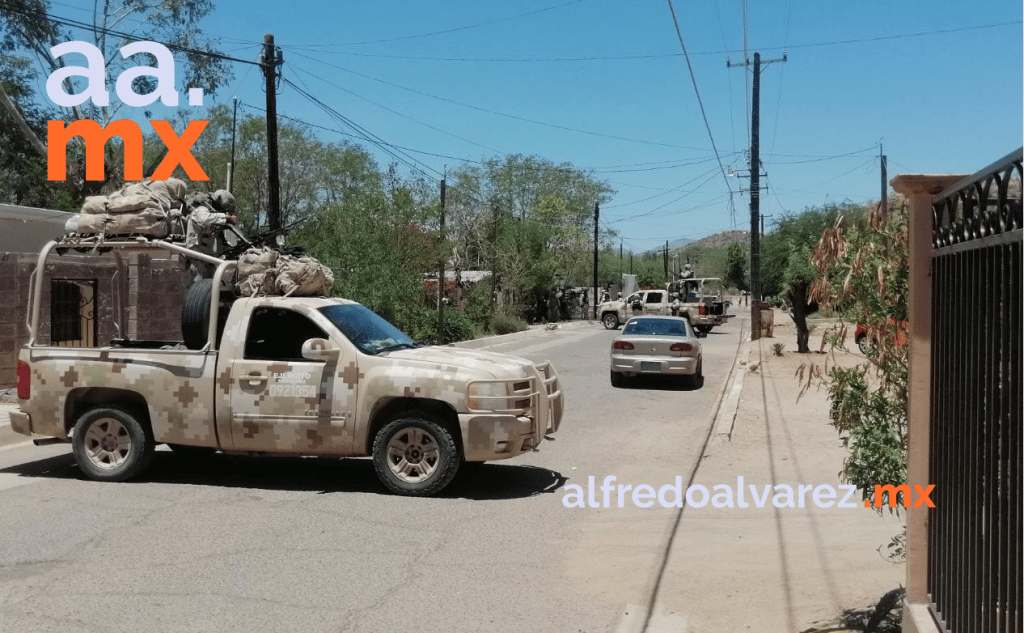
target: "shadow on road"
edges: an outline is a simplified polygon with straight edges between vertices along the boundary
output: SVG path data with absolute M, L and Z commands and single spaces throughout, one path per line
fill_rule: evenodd
M 389 494 L 377 478 L 371 460 L 362 458 L 247 456 L 216 454 L 200 457 L 178 455 L 168 451 L 158 451 L 149 469 L 134 482 L 272 490 L 317 492 L 321 494 L 355 492 L 385 495 Z M 438 496 L 442 498 L 463 498 L 475 500 L 516 499 L 554 492 L 567 481 L 561 474 L 548 469 L 527 465 L 486 463 L 472 472 L 457 475 L 455 481 Z M 66 454 L 1 469 L 0 473 L 12 474 L 27 477 L 88 481 L 78 469 L 72 454 Z
M 689 379 L 677 376 L 651 375 L 643 375 L 630 378 L 626 377 L 622 386 L 617 388 L 635 390 L 670 391 L 696 391 L 703 387 L 704 383 L 704 377 L 698 379 L 695 383 L 691 383 Z

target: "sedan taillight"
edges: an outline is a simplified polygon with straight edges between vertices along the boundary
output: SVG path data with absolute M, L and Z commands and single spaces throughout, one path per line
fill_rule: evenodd
M 613 344 L 613 349 L 626 350 L 634 350 L 634 344 L 624 341 L 615 341 Z
M 670 346 L 670 351 L 677 352 L 688 352 L 693 350 L 693 346 L 688 343 L 677 343 Z

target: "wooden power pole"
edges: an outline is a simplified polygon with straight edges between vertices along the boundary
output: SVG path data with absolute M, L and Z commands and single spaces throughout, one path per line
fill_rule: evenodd
M 278 74 L 278 66 L 283 62 L 278 58 L 273 34 L 266 34 L 264 38 L 263 69 L 266 81 L 266 91 L 267 117 L 266 121 L 268 161 L 268 229 L 277 230 L 281 228 L 280 207 L 280 192 L 278 162 L 276 99 L 276 86 Z
M 444 299 L 445 277 L 446 272 L 444 248 L 445 230 L 446 179 L 442 178 L 440 188 L 440 226 L 439 237 L 440 247 L 439 251 L 441 254 L 439 265 L 437 306 L 438 310 L 438 344 L 445 344 L 444 327 Z
M 785 53 L 782 58 L 762 62 L 760 53 L 755 52 L 753 62 L 751 110 L 750 187 L 750 210 L 751 240 L 750 244 L 751 270 L 751 337 L 753 341 L 760 338 L 761 283 L 760 264 L 760 236 L 759 232 L 760 218 L 759 204 L 760 190 L 759 178 L 761 167 L 759 156 L 759 100 L 761 67 L 768 64 L 788 61 Z M 744 67 L 751 65 L 750 59 L 741 63 L 733 64 L 727 61 L 727 67 L 739 66 Z

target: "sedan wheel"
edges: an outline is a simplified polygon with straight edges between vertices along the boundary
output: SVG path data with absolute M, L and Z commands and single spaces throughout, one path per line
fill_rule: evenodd
M 624 378 L 623 374 L 614 371 L 610 371 L 610 381 L 612 386 L 617 388 L 623 386 L 624 382 Z
M 866 355 L 868 351 L 872 347 L 867 336 L 862 334 L 856 341 L 858 348 L 861 353 Z

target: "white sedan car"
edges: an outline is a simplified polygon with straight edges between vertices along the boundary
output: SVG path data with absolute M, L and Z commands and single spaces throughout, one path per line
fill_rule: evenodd
M 683 377 L 691 386 L 698 387 L 702 379 L 702 353 L 701 344 L 689 322 L 682 317 L 658 316 L 642 316 L 633 318 L 626 322 L 621 332 L 613 341 L 610 353 L 611 364 L 610 373 L 611 384 L 616 387 L 622 386 L 626 378 L 646 374 L 676 376 Z

